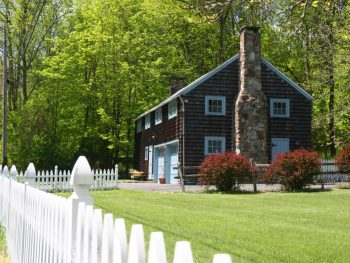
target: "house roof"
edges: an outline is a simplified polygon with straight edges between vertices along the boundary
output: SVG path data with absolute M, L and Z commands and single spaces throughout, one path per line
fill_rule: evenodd
M 205 74 L 177 92 L 172 95 L 151 109 L 138 116 L 136 119 L 137 120 L 148 114 L 153 111 L 162 106 L 168 103 L 182 95 L 185 95 L 216 74 L 228 66 L 232 63 L 239 59 L 239 54 L 235 55 L 211 71 Z M 263 63 L 271 70 L 284 80 L 291 86 L 304 96 L 309 100 L 313 100 L 314 98 L 298 85 L 294 82 L 265 59 L 261 58 L 262 63 Z

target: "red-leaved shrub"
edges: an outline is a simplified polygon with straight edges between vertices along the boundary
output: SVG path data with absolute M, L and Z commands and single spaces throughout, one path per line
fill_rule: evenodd
M 200 172 L 202 175 L 199 179 L 199 184 L 208 186 L 212 185 L 216 186 L 217 190 L 222 191 L 230 191 L 238 188 L 240 183 L 245 177 L 250 176 L 252 169 L 251 165 L 248 159 L 241 155 L 230 152 L 224 152 L 226 153 L 221 153 L 207 156 L 203 161 L 200 166 Z
M 350 145 L 347 144 L 337 155 L 335 159 L 336 160 L 336 164 L 340 172 L 346 174 L 350 175 Z
M 299 149 L 292 152 L 284 153 L 278 155 L 276 159 L 269 167 L 265 173 L 264 172 L 263 178 L 266 182 L 270 184 L 279 183 L 283 185 L 287 191 L 291 191 L 300 190 L 304 188 L 307 184 L 313 183 L 313 178 L 320 173 L 320 159 L 318 153 L 310 151 L 303 149 Z

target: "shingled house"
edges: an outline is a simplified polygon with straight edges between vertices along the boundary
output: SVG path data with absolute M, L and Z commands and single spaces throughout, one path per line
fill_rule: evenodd
M 198 166 L 206 155 L 227 151 L 234 151 L 242 154 L 258 163 L 266 163 L 274 159 L 278 153 L 285 152 L 301 147 L 307 148 L 311 147 L 311 103 L 313 99 L 310 95 L 271 64 L 260 56 L 260 39 L 258 28 L 252 27 L 245 27 L 241 29 L 240 44 L 240 53 L 234 56 L 219 66 L 183 88 L 175 82 L 171 87 L 171 96 L 150 110 L 137 117 L 135 128 L 135 169 L 143 171 L 149 179 L 156 182 L 161 178 L 166 178 L 166 183 L 177 184 L 178 168 L 178 161 L 182 166 Z

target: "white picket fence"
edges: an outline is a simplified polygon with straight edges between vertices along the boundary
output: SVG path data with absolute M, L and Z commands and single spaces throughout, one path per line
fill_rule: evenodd
M 72 187 L 69 183 L 71 175 L 71 171 L 67 170 L 59 170 L 57 165 L 54 170 L 38 171 L 37 170 L 36 175 L 31 177 L 31 185 L 38 189 L 48 192 L 67 191 L 73 191 Z M 118 184 L 118 165 L 115 165 L 115 169 L 93 169 L 92 171 L 94 178 L 94 180 L 90 190 L 102 190 L 113 189 L 117 188 Z M 27 176 L 22 172 L 17 172 L 16 166 L 12 166 L 9 175 L 12 179 L 19 182 L 23 182 L 28 181 L 28 174 Z M 4 167 L 4 174 L 7 175 L 8 171 Z
M 318 182 L 319 181 L 328 182 L 347 182 L 349 179 L 348 175 L 340 173 L 338 168 L 336 164 L 335 165 L 335 160 L 331 159 L 332 160 L 322 159 L 321 162 L 321 172 L 322 174 L 317 177 Z
M 114 219 L 111 213 L 103 215 L 101 209 L 95 209 L 89 193 L 89 189 L 94 179 L 88 162 L 85 157 L 80 156 L 74 167 L 70 180 L 70 184 L 74 190 L 71 196 L 67 199 L 42 191 L 31 186 L 30 182 L 22 183 L 7 177 L 6 167 L 1 171 L 0 182 L 0 223 L 6 230 L 8 256 L 11 263 L 127 263 L 167 263 L 167 256 L 162 232 L 151 233 L 149 244 L 148 253 L 146 252 L 143 227 L 139 224 L 132 226 L 128 242 L 124 219 Z M 193 257 L 190 243 L 186 241 L 180 241 L 176 243 L 173 258 L 173 263 L 193 263 Z M 227 254 L 218 254 L 213 257 L 213 263 L 231 263 L 231 257 Z M 26 172 L 28 179 L 35 175 L 34 165 L 30 164 Z

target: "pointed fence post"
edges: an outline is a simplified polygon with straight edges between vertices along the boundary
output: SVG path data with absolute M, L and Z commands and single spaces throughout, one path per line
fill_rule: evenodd
M 7 165 L 5 165 L 2 172 L 3 176 L 8 177 L 8 169 Z
M 54 191 L 57 191 L 58 179 L 58 167 L 59 166 L 55 165 L 54 170 Z
M 18 172 L 15 165 L 12 165 L 10 171 L 10 175 L 11 179 L 15 180 L 16 182 L 17 180 Z
M 118 187 L 118 179 L 119 175 L 118 164 L 116 164 L 115 167 L 115 187 Z
M 36 172 L 35 167 L 33 163 L 30 163 L 27 168 L 25 172 L 25 180 L 28 185 L 34 187 L 36 186 L 36 181 L 35 183 L 36 177 Z
M 93 205 L 93 200 L 90 195 L 89 190 L 93 182 L 93 174 L 90 166 L 88 161 L 85 156 L 80 156 L 74 165 L 70 179 L 70 184 L 73 189 L 73 194 L 68 198 L 69 203 L 69 207 L 71 212 L 70 221 L 68 225 L 68 233 L 70 237 L 67 245 L 69 250 L 68 253 L 68 262 L 75 262 L 76 241 L 77 225 L 78 212 L 79 202 L 83 202 L 87 205 Z

